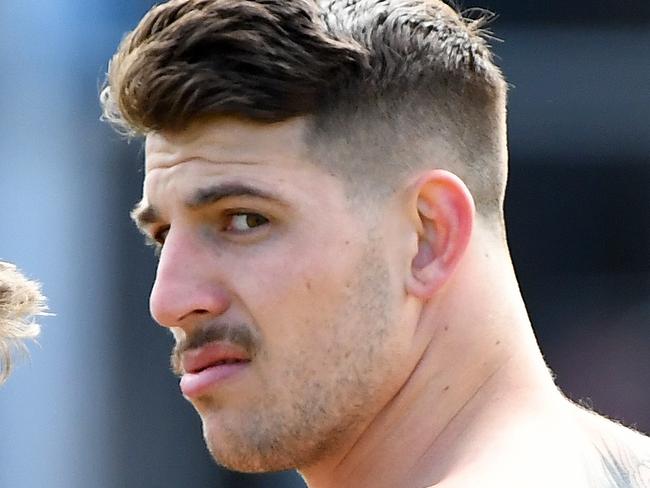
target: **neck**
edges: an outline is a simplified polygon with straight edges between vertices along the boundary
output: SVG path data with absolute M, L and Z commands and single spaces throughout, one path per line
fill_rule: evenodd
M 512 424 L 512 419 L 543 399 L 559 397 L 535 342 L 506 251 L 486 256 L 481 246 L 474 245 L 441 296 L 423 308 L 413 342 L 421 347 L 414 355 L 412 371 L 403 386 L 346 446 L 329 459 L 300 471 L 311 488 L 329 488 L 341 486 L 433 486 L 451 478 L 471 464 L 477 453 L 501 434 L 503 426 Z M 470 274 L 475 269 L 487 270 L 482 277 Z

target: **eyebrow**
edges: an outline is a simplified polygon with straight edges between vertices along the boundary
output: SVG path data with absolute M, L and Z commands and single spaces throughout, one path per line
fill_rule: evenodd
M 220 184 L 198 189 L 190 198 L 185 201 L 185 206 L 192 210 L 196 210 L 226 198 L 247 196 L 257 198 L 274 201 L 277 203 L 283 203 L 282 199 L 274 193 L 241 183 L 224 183 Z
M 197 210 L 201 208 L 215 203 L 226 198 L 239 197 L 253 197 L 273 201 L 280 204 L 287 205 L 277 194 L 241 183 L 224 183 L 219 184 L 197 189 L 194 194 L 184 201 L 184 205 L 191 210 Z M 154 224 L 161 221 L 160 213 L 156 207 L 152 205 L 145 204 L 144 201 L 139 201 L 131 212 L 131 218 L 142 232 L 147 225 Z

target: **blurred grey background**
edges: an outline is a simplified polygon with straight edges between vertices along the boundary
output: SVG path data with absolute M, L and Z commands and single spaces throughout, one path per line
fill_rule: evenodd
M 31 276 L 42 281 L 56 316 L 45 319 L 43 334 L 28 363 L 21 365 L 0 393 L 0 488 L 226 487 L 301 487 L 298 475 L 242 476 L 219 470 L 204 449 L 198 417 L 180 395 L 175 378 L 167 371 L 171 337 L 148 317 L 147 298 L 156 262 L 130 223 L 127 212 L 138 199 L 143 175 L 141 144 L 126 144 L 99 121 L 98 90 L 109 58 L 123 34 L 133 26 L 153 2 L 102 0 L 0 0 L 0 258 L 14 261 Z M 567 395 L 646 432 L 650 429 L 650 4 L 644 0 L 546 0 L 477 0 L 478 5 L 500 14 L 492 26 L 496 52 L 512 86 L 510 94 L 511 175 L 507 206 L 510 242 L 522 289 L 545 356 Z

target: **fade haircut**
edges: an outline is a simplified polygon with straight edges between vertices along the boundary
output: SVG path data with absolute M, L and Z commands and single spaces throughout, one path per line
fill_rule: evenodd
M 318 162 L 328 163 L 356 185 L 357 191 L 391 190 L 409 168 L 447 168 L 460 176 L 471 190 L 479 215 L 501 217 L 506 175 L 505 82 L 487 45 L 483 18 L 468 20 L 440 0 L 173 0 L 151 9 L 134 30 L 126 36 L 112 59 L 101 98 L 105 118 L 129 135 L 144 135 L 156 131 L 180 131 L 199 118 L 229 114 L 257 121 L 278 122 L 297 116 L 308 116 L 307 144 Z
M 19 272 L 14 265 L 0 260 L 0 383 L 4 382 L 11 371 L 12 365 L 12 356 L 15 351 L 25 352 L 24 340 L 33 339 L 39 334 L 39 326 L 33 322 L 30 318 L 44 313 L 46 309 L 44 297 L 41 293 L 39 284 L 28 279 Z

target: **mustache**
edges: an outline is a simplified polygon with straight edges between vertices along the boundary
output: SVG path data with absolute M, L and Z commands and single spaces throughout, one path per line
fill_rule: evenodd
M 246 324 L 240 323 L 219 323 L 214 322 L 207 323 L 196 329 L 190 336 L 189 334 L 175 345 L 172 351 L 170 359 L 171 367 L 174 374 L 181 377 L 184 373 L 182 366 L 182 356 L 185 352 L 202 347 L 213 342 L 227 342 L 241 348 L 252 358 L 258 350 L 259 340 L 252 327 Z

